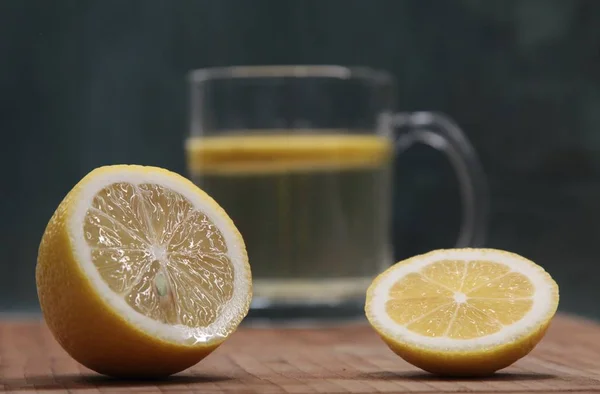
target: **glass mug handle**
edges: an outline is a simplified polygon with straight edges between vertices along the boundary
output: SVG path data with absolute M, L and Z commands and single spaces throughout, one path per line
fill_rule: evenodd
M 399 154 L 407 150 L 415 143 L 423 143 L 445 154 L 452 166 L 457 176 L 461 193 L 462 207 L 462 220 L 457 241 L 456 247 L 475 247 L 483 245 L 487 224 L 488 202 L 487 178 L 472 146 L 460 128 L 450 119 L 442 114 L 429 112 L 414 112 L 412 113 L 399 113 L 392 115 L 391 124 L 395 130 L 395 138 L 397 153 Z

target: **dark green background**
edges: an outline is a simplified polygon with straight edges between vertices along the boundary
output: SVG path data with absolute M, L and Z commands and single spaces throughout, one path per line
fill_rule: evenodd
M 2 181 L 0 187 L 0 311 L 38 310 L 33 273 L 38 244 L 46 222 L 59 202 L 76 181 L 97 165 L 116 163 L 154 164 L 185 173 L 182 141 L 187 129 L 187 89 L 184 75 L 190 68 L 243 64 L 331 64 L 372 66 L 388 70 L 396 74 L 400 110 L 432 109 L 446 112 L 460 123 L 478 151 L 490 179 L 492 202 L 487 245 L 519 252 L 545 266 L 562 285 L 561 309 L 599 318 L 600 237 L 600 0 L 412 0 L 368 1 L 196 0 L 96 1 L 0 0 L 0 117 Z M 455 180 L 445 160 L 427 148 L 416 148 L 397 162 L 394 232 L 398 258 L 435 248 L 452 246 L 460 215 Z

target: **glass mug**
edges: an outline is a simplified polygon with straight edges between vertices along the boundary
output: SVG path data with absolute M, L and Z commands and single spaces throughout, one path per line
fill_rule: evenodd
M 394 106 L 394 82 L 392 76 L 382 71 L 334 66 L 241 66 L 195 70 L 190 73 L 191 95 L 190 133 L 185 145 L 189 174 L 194 182 L 214 198 L 228 213 L 244 237 L 253 274 L 254 294 L 249 317 L 259 319 L 341 319 L 361 316 L 367 287 L 376 275 L 392 264 L 391 225 L 391 166 L 394 156 L 419 141 L 445 153 L 456 172 L 461 188 L 463 208 L 463 219 L 456 247 L 479 246 L 484 238 L 487 202 L 485 177 L 473 149 L 459 128 L 445 116 L 428 112 L 396 113 Z

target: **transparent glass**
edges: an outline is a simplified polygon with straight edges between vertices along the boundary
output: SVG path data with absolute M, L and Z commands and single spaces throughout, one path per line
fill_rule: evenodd
M 479 246 L 483 241 L 486 224 L 487 197 L 485 177 L 475 153 L 462 131 L 446 116 L 429 112 L 399 113 L 395 110 L 393 77 L 385 72 L 362 68 L 349 68 L 338 66 L 252 66 L 196 70 L 190 73 L 191 94 L 190 133 L 185 145 L 190 178 L 219 202 L 235 222 L 245 240 L 253 273 L 254 297 L 249 317 L 271 319 L 349 318 L 362 315 L 366 289 L 374 277 L 392 263 L 391 222 L 391 166 L 394 156 L 418 142 L 429 145 L 445 154 L 456 171 L 461 187 L 463 206 L 463 219 L 456 246 Z

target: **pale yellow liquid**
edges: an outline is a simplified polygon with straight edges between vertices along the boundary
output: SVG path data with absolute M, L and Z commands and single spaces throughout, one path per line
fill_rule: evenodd
M 322 131 L 292 130 L 259 135 L 253 130 L 251 135 L 240 132 L 217 137 L 191 138 L 186 143 L 188 167 L 192 180 L 213 197 L 229 214 L 245 239 L 253 273 L 255 299 L 263 298 L 272 302 L 311 303 L 331 303 L 362 296 L 373 277 L 391 262 L 388 243 L 389 225 L 388 200 L 390 196 L 389 183 L 389 165 L 393 149 L 389 139 L 375 135 L 350 135 L 341 130 Z

